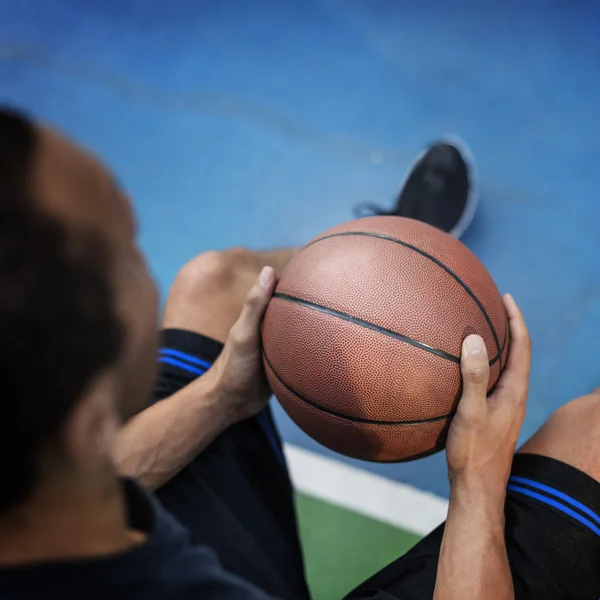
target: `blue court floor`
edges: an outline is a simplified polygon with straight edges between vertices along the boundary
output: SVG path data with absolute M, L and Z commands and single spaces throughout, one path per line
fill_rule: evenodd
M 238 245 L 260 248 L 302 243 L 325 228 L 350 218 L 353 205 L 366 200 L 390 203 L 405 170 L 420 147 L 442 133 L 455 132 L 468 141 L 478 159 L 483 200 L 475 222 L 464 240 L 488 267 L 503 291 L 511 291 L 525 311 L 534 341 L 534 362 L 529 409 L 523 435 L 530 435 L 559 404 L 600 384 L 598 337 L 600 333 L 600 76 L 600 4 L 590 1 L 401 2 L 397 0 L 239 0 L 160 2 L 137 0 L 0 0 L 0 96 L 54 123 L 107 159 L 135 200 L 142 224 L 142 242 L 164 292 L 181 263 L 202 250 Z M 439 455 L 413 465 L 362 465 L 373 471 L 443 495 L 447 492 L 444 457 Z M 296 428 L 278 408 L 278 417 L 286 441 L 326 454 Z

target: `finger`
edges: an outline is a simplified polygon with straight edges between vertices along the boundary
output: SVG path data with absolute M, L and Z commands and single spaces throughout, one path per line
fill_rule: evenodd
M 461 369 L 463 384 L 463 391 L 458 410 L 462 411 L 469 410 L 476 410 L 485 407 L 489 378 L 489 364 L 487 350 L 483 339 L 477 335 L 469 335 L 463 342 L 461 357 Z
M 275 272 L 272 267 L 264 267 L 255 283 L 246 296 L 244 304 L 240 316 L 234 325 L 231 331 L 232 336 L 237 342 L 251 341 L 258 338 L 260 323 L 274 290 L 277 281 Z
M 497 389 L 511 391 L 511 395 L 515 397 L 526 395 L 531 364 L 531 342 L 528 330 L 521 312 L 516 303 L 510 294 L 506 294 L 503 299 L 508 316 L 510 335 L 510 346 L 508 360 L 504 371 L 498 383 Z
M 531 355 L 531 342 L 528 330 L 523 316 L 513 297 L 507 293 L 503 298 L 508 317 L 511 343 L 507 365 L 507 369 L 523 375 L 528 374 L 530 369 Z

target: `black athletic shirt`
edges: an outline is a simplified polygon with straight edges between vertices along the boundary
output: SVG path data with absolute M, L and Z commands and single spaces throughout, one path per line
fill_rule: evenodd
M 143 600 L 268 600 L 273 598 L 254 586 L 223 570 L 215 554 L 208 547 L 191 545 L 187 531 L 148 494 L 132 481 L 126 480 L 124 484 L 127 498 L 131 528 L 147 533 L 147 540 L 134 550 L 107 558 L 57 562 L 11 569 L 0 569 L 0 600 L 34 599 L 39 600 Z

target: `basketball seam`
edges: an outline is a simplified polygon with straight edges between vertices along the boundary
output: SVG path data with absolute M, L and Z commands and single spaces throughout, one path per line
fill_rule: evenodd
M 429 259 L 441 268 L 457 281 L 474 301 L 483 315 L 490 328 L 496 347 L 497 352 L 500 357 L 500 371 L 502 371 L 502 364 L 499 340 L 493 324 L 487 312 L 475 294 L 469 287 L 456 273 L 439 260 L 425 251 L 413 245 L 393 237 L 382 234 L 367 232 L 353 231 L 355 232 L 345 232 L 332 234 L 316 239 L 304 246 L 303 250 L 319 242 L 336 237 L 357 236 L 371 237 L 390 241 L 399 244 L 416 252 Z
M 381 460 L 369 459 L 363 459 L 371 462 L 375 462 L 383 464 L 391 464 L 407 462 L 427 457 L 437 453 L 444 449 L 445 444 L 437 445 L 427 450 L 398 459 Z
M 405 335 L 340 311 L 300 298 L 279 292 L 275 292 L 272 297 L 288 302 L 295 303 L 354 324 L 387 336 L 431 353 L 439 357 L 455 363 L 460 364 L 461 358 L 452 354 L 419 341 Z M 489 361 L 490 368 L 499 360 L 501 369 L 501 357 L 505 347 L 506 341 L 506 331 L 502 347 L 494 358 Z
M 443 420 L 453 416 L 456 411 L 452 411 L 444 415 L 424 419 L 403 421 L 391 421 L 368 419 L 344 414 L 333 410 L 314 402 L 303 396 L 288 385 L 275 370 L 266 353 L 263 348 L 263 357 L 269 368 L 275 377 L 283 386 L 287 390 L 305 403 L 318 410 L 344 420 L 366 424 L 390 426 L 415 425 Z

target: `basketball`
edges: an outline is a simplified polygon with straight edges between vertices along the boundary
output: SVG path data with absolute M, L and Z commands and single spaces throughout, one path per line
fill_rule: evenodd
M 444 448 L 447 431 L 461 394 L 460 358 L 462 342 L 469 334 L 477 333 L 484 339 L 490 362 L 489 390 L 494 387 L 505 365 L 509 346 L 508 322 L 500 293 L 485 267 L 463 243 L 438 229 L 411 219 L 386 216 L 359 219 L 330 229 L 307 244 L 286 265 L 266 312 L 262 328 L 264 365 L 272 390 L 292 420 L 311 437 L 330 449 L 355 458 L 379 462 L 412 460 Z

